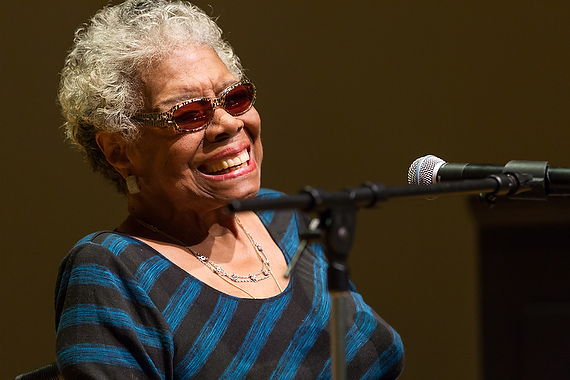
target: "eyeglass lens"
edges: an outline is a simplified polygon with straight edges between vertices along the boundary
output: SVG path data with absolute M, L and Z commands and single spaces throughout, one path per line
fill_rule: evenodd
M 179 129 L 188 131 L 201 128 L 213 118 L 214 110 L 211 101 L 204 99 L 188 103 L 174 111 L 173 118 Z M 221 105 L 227 112 L 233 116 L 237 116 L 247 111 L 251 107 L 253 102 L 254 90 L 252 85 L 248 83 L 244 83 L 235 87 L 221 97 Z

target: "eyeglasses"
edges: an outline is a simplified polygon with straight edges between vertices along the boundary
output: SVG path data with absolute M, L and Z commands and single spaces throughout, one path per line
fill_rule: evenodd
M 134 116 L 134 120 L 144 123 L 147 125 L 159 127 L 171 127 L 180 132 L 195 132 L 203 129 L 207 127 L 213 118 L 216 107 L 221 107 L 232 116 L 238 116 L 247 112 L 254 104 L 256 97 L 256 90 L 254 84 L 248 81 L 241 81 L 225 89 L 218 98 L 214 98 L 202 97 L 188 100 L 176 105 L 166 112 L 138 114 Z

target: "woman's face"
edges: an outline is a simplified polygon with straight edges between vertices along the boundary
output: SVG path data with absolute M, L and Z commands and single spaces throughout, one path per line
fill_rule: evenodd
M 144 126 L 140 137 L 128 151 L 132 174 L 136 175 L 141 191 L 137 196 L 141 202 L 150 202 L 154 207 L 171 208 L 174 212 L 189 209 L 198 212 L 211 210 L 227 204 L 227 200 L 254 196 L 260 188 L 260 168 L 263 154 L 260 136 L 261 120 L 254 107 L 240 116 L 231 116 L 222 108 L 216 108 L 213 118 L 207 128 L 196 132 L 178 132 L 171 128 Z M 207 47 L 191 47 L 173 51 L 171 55 L 142 76 L 145 99 L 145 112 L 163 112 L 186 100 L 201 97 L 218 97 L 223 90 L 239 80 L 229 71 L 213 50 Z M 230 167 L 224 171 L 219 171 L 221 166 L 226 164 Z

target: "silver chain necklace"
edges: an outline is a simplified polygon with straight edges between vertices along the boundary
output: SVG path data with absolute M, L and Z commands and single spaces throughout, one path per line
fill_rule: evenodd
M 156 233 L 158 233 L 166 237 L 177 244 L 184 247 L 203 264 L 219 276 L 225 279 L 228 279 L 234 282 L 256 282 L 264 280 L 272 276 L 281 292 L 282 290 L 280 284 L 274 276 L 271 270 L 270 263 L 262 247 L 251 235 L 245 228 L 238 217 L 234 215 L 237 222 L 244 232 L 261 260 L 261 270 L 256 273 L 252 273 L 245 275 L 240 275 L 233 273 L 229 273 L 218 264 L 214 262 L 207 257 L 197 252 L 189 246 L 185 245 L 182 241 L 160 230 L 156 227 L 137 218 L 133 217 L 133 219 L 146 228 Z

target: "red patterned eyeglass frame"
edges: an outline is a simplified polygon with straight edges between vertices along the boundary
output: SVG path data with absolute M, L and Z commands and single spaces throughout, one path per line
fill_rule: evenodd
M 158 127 L 171 127 L 180 132 L 196 132 L 205 129 L 209 124 L 213 118 L 215 109 L 220 107 L 233 116 L 238 116 L 244 114 L 252 108 L 256 99 L 256 88 L 252 82 L 245 80 L 234 84 L 225 89 L 218 98 L 213 98 L 203 97 L 191 99 L 178 104 L 173 107 L 168 111 L 156 113 L 146 113 L 136 114 L 133 119 L 146 125 Z

